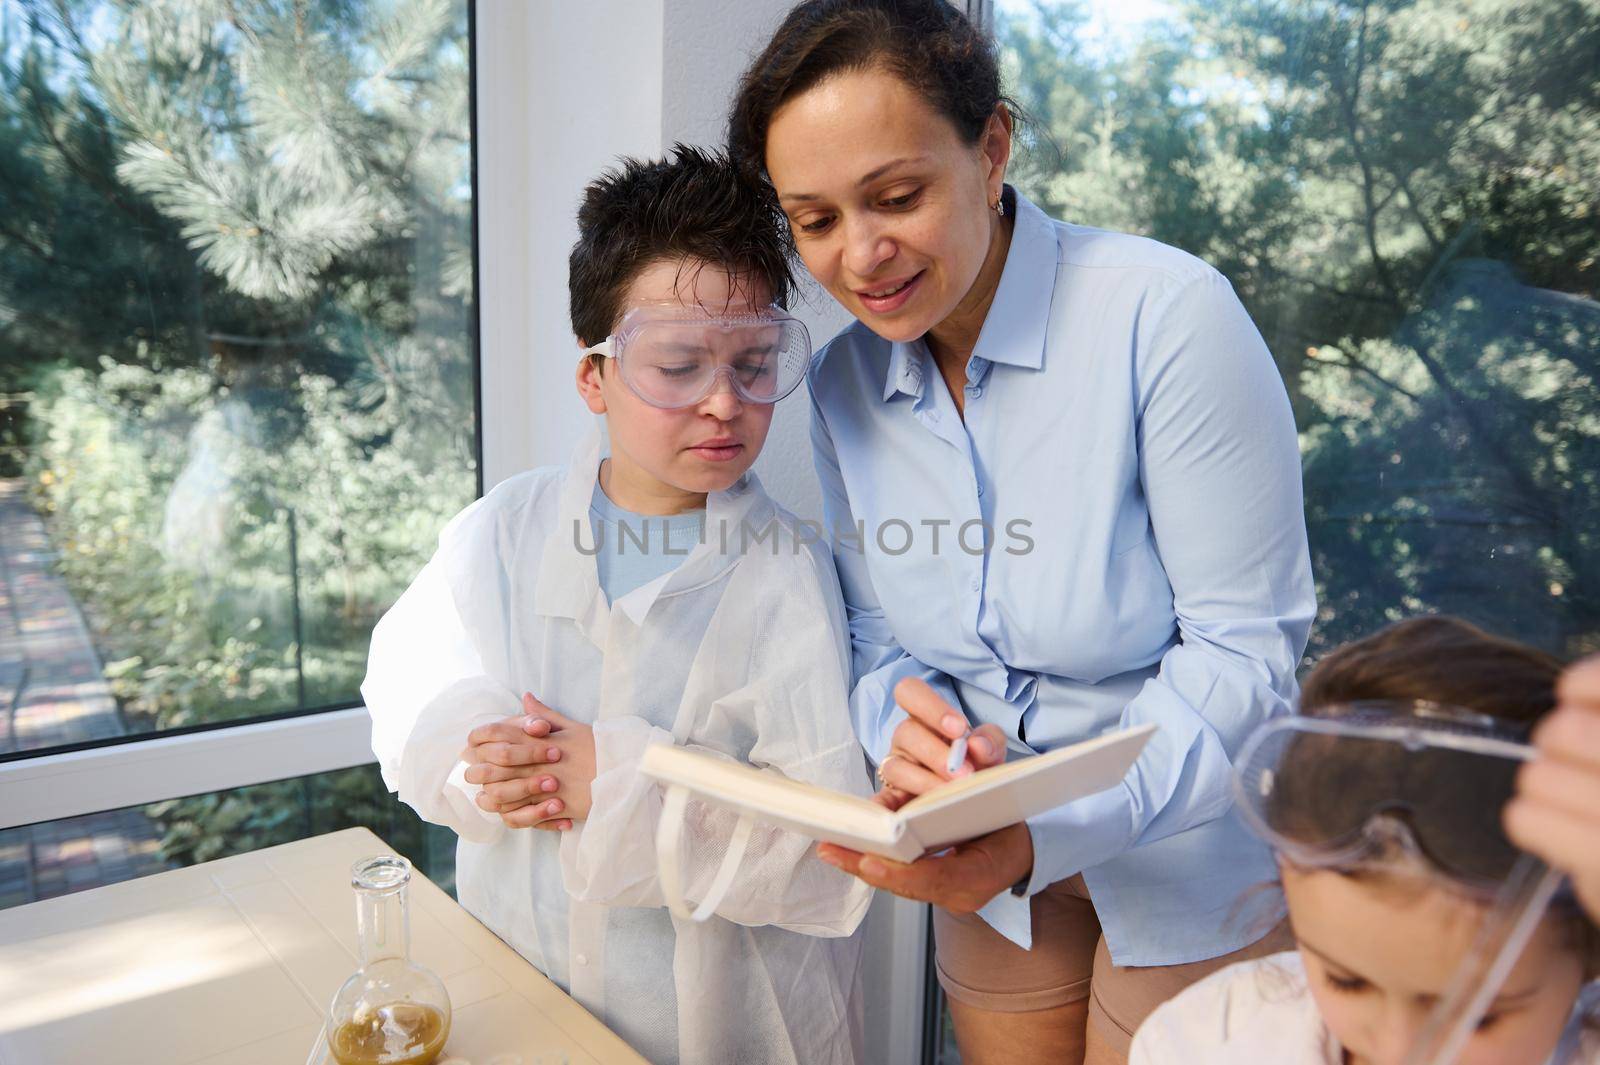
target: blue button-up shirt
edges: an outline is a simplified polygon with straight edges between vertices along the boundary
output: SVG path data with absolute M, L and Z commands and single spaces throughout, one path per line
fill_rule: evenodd
M 1276 878 L 1270 855 L 1231 812 L 1231 756 L 1259 721 L 1290 710 L 1315 604 L 1305 527 L 1296 432 L 1284 388 L 1267 349 L 1224 277 L 1191 255 L 1146 239 L 1055 222 L 1018 195 L 1014 234 L 998 290 L 966 370 L 963 420 L 923 341 L 891 344 L 856 322 L 819 351 L 810 370 L 814 449 L 852 633 L 855 679 L 851 711 L 867 753 L 881 761 L 904 714 L 893 703 L 892 689 L 902 677 L 923 677 L 971 719 L 1001 726 L 1016 756 L 1051 750 L 1117 728 L 1153 722 L 1160 727 L 1121 786 L 1029 820 L 1036 859 L 1027 894 L 1082 871 L 1115 963 L 1175 964 L 1217 956 L 1249 943 L 1271 925 L 1276 897 L 1250 888 Z M 1024 947 L 1031 943 L 1028 900 L 1003 892 L 981 911 L 990 924 Z

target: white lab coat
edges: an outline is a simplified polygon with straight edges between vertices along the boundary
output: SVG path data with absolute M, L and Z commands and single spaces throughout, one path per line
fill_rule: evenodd
M 706 537 L 675 570 L 608 605 L 598 582 L 588 510 L 601 456 L 598 431 L 579 450 L 567 472 L 540 469 L 511 478 L 456 516 L 441 535 L 438 552 L 375 629 L 363 695 L 373 719 L 373 745 L 387 785 L 425 818 L 458 831 L 457 884 L 461 903 L 654 1063 L 845 1065 L 861 1060 L 860 927 L 871 889 L 816 859 L 810 840 L 755 825 L 730 884 L 705 923 L 678 919 L 663 906 L 655 845 L 663 793 L 637 767 L 649 744 L 677 743 L 844 792 L 869 795 L 869 778 L 848 717 L 848 645 L 842 604 L 825 546 L 808 544 L 795 520 L 767 497 L 753 473 L 707 500 Z M 518 713 L 524 691 L 594 729 L 597 763 L 591 814 L 569 833 L 509 829 L 476 806 L 459 757 L 471 728 Z M 692 800 L 684 808 L 678 866 L 689 905 L 706 902 L 736 830 L 735 816 Z M 741 525 L 777 534 L 739 551 Z
M 1155 1009 L 1137 1030 L 1131 1048 L 1128 1065 L 1321 1065 L 1340 1065 L 1346 1058 L 1343 1050 L 1324 1024 L 1310 991 L 1300 953 L 1294 950 L 1229 965 L 1189 987 Z M 1583 1014 L 1597 1004 L 1593 987 L 1579 1001 L 1562 1043 L 1548 1065 L 1592 1065 L 1600 1061 L 1600 1037 L 1582 1027 Z

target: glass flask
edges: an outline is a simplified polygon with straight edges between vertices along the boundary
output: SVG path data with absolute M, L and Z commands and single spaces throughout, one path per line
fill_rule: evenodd
M 352 886 L 355 890 L 361 967 L 340 988 L 329 1007 L 328 1044 L 334 1059 L 342 1065 L 429 1065 L 439 1056 L 447 1039 L 451 1022 L 451 1008 L 443 982 L 430 970 L 411 961 L 409 954 L 409 883 L 412 868 L 406 859 L 389 854 L 361 859 L 352 866 Z

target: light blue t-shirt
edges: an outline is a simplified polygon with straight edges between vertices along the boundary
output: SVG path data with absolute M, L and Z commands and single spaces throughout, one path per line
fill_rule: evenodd
M 674 569 L 702 539 L 705 519 L 704 507 L 670 516 L 642 515 L 620 508 L 607 497 L 597 479 L 591 499 L 590 519 L 595 538 L 598 580 L 609 604 Z

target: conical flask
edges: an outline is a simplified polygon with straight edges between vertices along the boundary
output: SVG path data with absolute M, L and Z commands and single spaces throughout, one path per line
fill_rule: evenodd
M 452 1010 L 442 981 L 430 970 L 413 962 L 409 956 L 409 883 L 412 868 L 406 859 L 388 854 L 361 859 L 352 866 L 352 886 L 355 893 L 361 967 L 343 984 L 331 1003 L 328 1030 L 329 1049 L 339 1065 L 429 1065 L 439 1056 L 448 1037 Z

